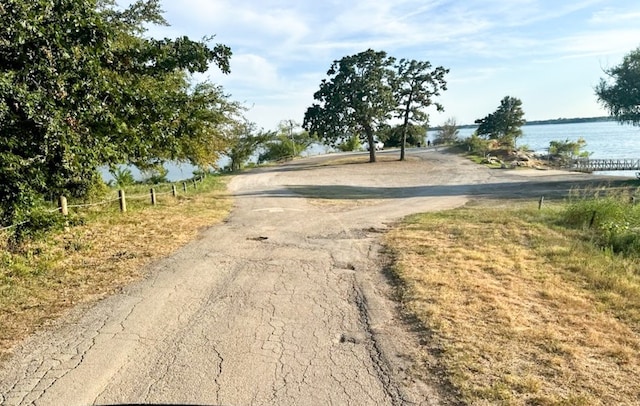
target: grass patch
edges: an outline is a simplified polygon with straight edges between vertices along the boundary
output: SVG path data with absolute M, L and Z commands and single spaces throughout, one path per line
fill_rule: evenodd
M 231 199 L 225 194 L 227 178 L 209 176 L 195 188 L 191 183 L 186 194 L 179 184 L 178 197 L 172 197 L 170 184 L 157 187 L 157 206 L 150 206 L 149 186 L 135 186 L 126 190 L 128 212 L 120 213 L 117 201 L 104 205 L 71 210 L 71 226 L 42 238 L 22 244 L 19 250 L 8 251 L 4 245 L 0 259 L 0 357 L 5 355 L 12 345 L 75 304 L 99 299 L 144 276 L 145 265 L 170 254 L 194 238 L 199 231 L 224 219 L 231 209 Z M 6 244 L 5 235 L 0 245 Z
M 475 207 L 412 216 L 387 236 L 387 243 L 395 257 L 394 276 L 400 280 L 400 298 L 410 317 L 420 323 L 427 338 L 423 340 L 429 352 L 435 355 L 447 378 L 468 404 L 553 405 L 633 404 L 640 399 L 640 262 L 637 257 L 617 255 L 592 243 L 585 235 L 585 229 L 558 227 L 558 218 L 563 216 L 565 208 L 550 205 L 540 211 L 530 207 L 498 208 Z

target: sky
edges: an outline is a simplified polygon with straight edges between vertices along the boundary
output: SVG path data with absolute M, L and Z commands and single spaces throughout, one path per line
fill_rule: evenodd
M 429 61 L 433 65 L 448 68 L 447 89 L 437 100 L 445 107 L 441 114 L 432 106 L 428 110 L 431 126 L 438 126 L 451 117 L 459 124 L 469 124 L 495 111 L 504 96 L 519 97 L 527 120 L 602 116 L 607 115 L 594 94 L 594 88 L 605 75 L 604 70 L 619 64 L 624 56 L 640 45 L 640 2 L 636 0 L 339 0 L 163 0 L 161 4 L 170 27 L 150 27 L 147 36 L 173 38 L 185 35 L 195 40 L 215 34 L 213 42 L 231 46 L 231 74 L 225 76 L 216 67 L 193 79 L 221 84 L 233 100 L 243 103 L 249 109 L 245 116 L 260 128 L 272 131 L 282 119 L 300 122 L 333 61 L 370 49 L 385 51 L 390 57 Z

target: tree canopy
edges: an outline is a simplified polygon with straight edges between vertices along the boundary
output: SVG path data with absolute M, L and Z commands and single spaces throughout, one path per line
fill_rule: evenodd
M 479 126 L 477 130 L 477 135 L 490 139 L 497 140 L 501 144 L 510 148 L 515 147 L 516 139 L 522 135 L 521 127 L 525 124 L 524 115 L 522 108 L 522 103 L 520 99 L 511 96 L 507 96 L 502 99 L 499 107 L 495 112 L 475 121 Z
M 128 163 L 152 165 L 167 159 L 191 161 L 197 164 L 214 163 L 220 132 L 228 120 L 227 112 L 238 108 L 224 95 L 221 88 L 209 84 L 191 85 L 188 73 L 205 72 L 212 63 L 228 74 L 231 50 L 222 44 L 210 45 L 211 38 L 195 42 L 186 37 L 159 40 L 143 38 L 147 24 L 165 24 L 158 0 L 139 0 L 124 10 L 117 10 L 112 2 L 99 0 L 22 1 L 8 0 L 0 3 L 0 16 L 4 29 L 0 39 L 0 217 L 5 224 L 21 220 L 42 197 L 61 193 L 82 196 L 95 180 L 98 166 Z
M 599 100 L 609 112 L 614 117 L 621 123 L 629 123 L 636 126 L 640 125 L 640 48 L 637 48 L 625 56 L 621 64 L 605 71 L 609 78 L 601 79 L 595 90 L 597 96 Z
M 439 102 L 434 102 L 433 97 L 440 95 L 440 92 L 447 89 L 444 77 L 449 71 L 441 66 L 432 70 L 431 62 L 401 59 L 396 66 L 397 71 L 393 81 L 394 91 L 397 101 L 396 113 L 398 118 L 402 120 L 402 132 L 401 153 L 400 160 L 404 160 L 406 140 L 410 127 L 414 128 L 420 125 L 425 128 L 425 134 L 428 116 L 424 109 L 434 104 L 439 112 L 445 110 Z
M 393 76 L 392 66 L 394 61 L 385 52 L 369 50 L 334 61 L 327 73 L 330 78 L 321 80 L 320 88 L 314 95 L 314 99 L 319 101 L 308 108 L 305 114 L 303 125 L 305 129 L 331 145 L 335 145 L 355 134 L 366 139 L 373 146 L 375 130 L 389 118 L 395 105 L 391 83 Z M 370 148 L 370 162 L 376 162 L 375 149 Z
M 314 95 L 314 99 L 318 101 L 306 110 L 303 127 L 334 147 L 338 144 L 351 145 L 355 135 L 370 145 L 374 144 L 375 132 L 390 133 L 389 119 L 402 119 L 402 141 L 397 145 L 402 147 L 400 159 L 404 159 L 404 148 L 409 132 L 423 127 L 425 135 L 428 116 L 424 109 L 434 104 L 438 110 L 443 111 L 442 105 L 432 99 L 446 89 L 444 75 L 449 71 L 442 67 L 432 69 L 431 62 L 401 59 L 396 65 L 396 59 L 383 52 L 369 50 L 334 61 L 326 75 L 330 77 L 321 81 L 320 88 Z M 375 148 L 369 148 L 370 162 L 375 162 L 376 158 Z

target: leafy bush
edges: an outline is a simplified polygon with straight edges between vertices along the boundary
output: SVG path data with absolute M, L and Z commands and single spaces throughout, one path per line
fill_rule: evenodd
M 161 165 L 154 166 L 147 168 L 141 170 L 142 176 L 143 174 L 144 183 L 153 184 L 168 183 L 167 174 L 168 176 L 168 170 Z
M 458 136 L 459 132 L 455 118 L 448 118 L 438 131 L 436 135 L 434 140 L 434 144 L 452 144 L 458 142 Z
M 114 170 L 111 170 L 110 173 L 113 176 L 115 185 L 121 188 L 131 185 L 135 183 L 135 179 L 133 175 L 131 169 L 119 167 Z
M 403 143 L 403 125 L 399 125 L 391 127 L 387 125 L 382 127 L 376 134 L 378 139 L 384 143 L 386 147 L 401 147 Z M 420 146 L 425 145 L 426 127 L 422 125 L 409 124 L 406 137 L 406 145 L 411 146 Z
M 259 163 L 273 161 L 279 161 L 293 158 L 295 156 L 299 155 L 305 147 L 297 144 L 293 141 L 285 136 L 277 136 L 275 140 L 268 142 L 265 146 L 265 151 L 259 155 L 258 160 Z
M 560 160 L 561 162 L 565 163 L 576 158 L 587 158 L 590 154 L 589 152 L 581 150 L 586 146 L 586 142 L 582 137 L 573 142 L 568 139 L 564 141 L 550 141 L 549 152 L 550 156 Z
M 615 253 L 630 255 L 640 253 L 640 205 L 633 204 L 632 191 L 628 190 L 603 196 L 584 197 L 573 198 L 568 204 L 562 213 L 560 221 L 561 225 L 573 228 L 589 229 L 594 242 L 604 248 L 610 249 Z
M 14 227 L 13 233 L 9 239 L 10 247 L 14 249 L 18 248 L 22 243 L 28 240 L 34 240 L 44 238 L 49 232 L 62 229 L 67 223 L 68 219 L 56 211 L 52 212 L 43 208 L 35 208 L 25 216 L 23 220 Z
M 338 149 L 343 152 L 347 152 L 356 151 L 362 148 L 362 145 L 360 141 L 358 136 L 353 135 L 341 143 L 337 146 Z
M 491 146 L 493 142 L 490 140 L 485 139 L 478 136 L 477 132 L 474 132 L 472 135 L 464 140 L 463 145 L 468 151 L 470 153 L 484 156 Z

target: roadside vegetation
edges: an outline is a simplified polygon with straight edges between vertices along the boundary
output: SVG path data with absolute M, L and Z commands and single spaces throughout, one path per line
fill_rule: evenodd
M 158 191 L 157 205 L 151 206 L 149 200 L 149 185 L 137 184 L 124 187 L 127 197 L 127 212 L 121 213 L 117 200 L 109 204 L 70 210 L 69 218 L 65 219 L 58 213 L 43 213 L 40 221 L 48 225 L 47 232 L 35 232 L 44 228 L 27 228 L 34 233 L 17 246 L 7 247 L 11 240 L 6 232 L 0 236 L 0 358 L 7 354 L 7 350 L 16 342 L 49 322 L 73 306 L 99 299 L 114 292 L 145 275 L 147 265 L 170 254 L 196 237 L 197 233 L 225 218 L 231 207 L 231 200 L 225 193 L 226 177 L 208 175 L 194 185 L 190 182 L 186 193 L 179 184 L 178 197 L 172 197 L 170 184 L 155 185 Z M 108 191 L 107 196 L 117 196 L 116 189 Z
M 413 215 L 387 236 L 388 247 L 395 260 L 391 272 L 398 285 L 398 297 L 408 319 L 414 321 L 423 336 L 424 356 L 414 372 L 418 375 L 436 372 L 442 374 L 466 404 L 543 405 L 590 405 L 635 404 L 640 395 L 640 207 L 631 203 L 632 190 L 605 196 L 596 191 L 574 193 L 566 202 L 547 205 L 540 210 L 536 206 L 520 205 L 482 204 L 444 212 Z

